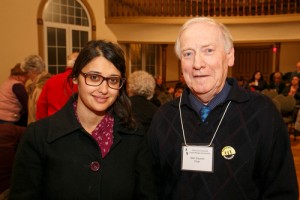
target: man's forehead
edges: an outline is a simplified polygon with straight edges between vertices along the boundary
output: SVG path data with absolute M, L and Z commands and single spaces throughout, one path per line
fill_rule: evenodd
M 180 39 L 183 40 L 189 39 L 193 40 L 198 37 L 203 39 L 204 38 L 207 40 L 212 40 L 220 37 L 221 35 L 221 33 L 217 26 L 213 24 L 205 22 L 199 22 L 192 24 L 184 30 L 181 34 L 181 35 Z

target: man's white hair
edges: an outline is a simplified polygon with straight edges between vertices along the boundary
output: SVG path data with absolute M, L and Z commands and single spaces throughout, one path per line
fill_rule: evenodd
M 203 17 L 196 17 L 198 18 L 193 18 L 189 20 L 185 23 L 183 25 L 180 29 L 176 40 L 175 47 L 175 52 L 178 58 L 180 59 L 181 52 L 180 48 L 181 48 L 180 38 L 183 32 L 190 26 L 196 23 L 208 23 L 213 24 L 217 26 L 221 32 L 223 37 L 224 43 L 225 52 L 227 52 L 228 53 L 233 46 L 233 43 L 232 36 L 228 29 L 222 24 L 211 18 Z

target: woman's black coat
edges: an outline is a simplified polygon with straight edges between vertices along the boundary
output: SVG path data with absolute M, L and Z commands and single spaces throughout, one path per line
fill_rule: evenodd
M 156 199 L 156 195 L 153 176 L 151 159 L 146 142 L 143 131 L 137 131 L 129 130 L 120 124 L 116 116 L 113 130 L 114 140 L 109 153 L 102 160 L 100 148 L 97 143 L 90 134 L 85 131 L 76 118 L 72 104 L 72 99 L 62 109 L 52 116 L 32 124 L 28 128 L 19 147 L 16 158 L 13 174 L 10 199 L 51 199 L 55 200 L 62 199 L 97 199 L 112 200 L 119 199 L 123 200 L 130 199 Z

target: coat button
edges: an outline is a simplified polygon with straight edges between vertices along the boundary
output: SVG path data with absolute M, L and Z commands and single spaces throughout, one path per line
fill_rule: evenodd
M 92 171 L 98 171 L 100 169 L 100 165 L 99 162 L 95 161 L 93 161 L 92 163 L 91 161 L 90 168 Z

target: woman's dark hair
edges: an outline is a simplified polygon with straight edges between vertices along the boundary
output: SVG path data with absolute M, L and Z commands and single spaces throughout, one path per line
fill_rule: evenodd
M 264 80 L 263 73 L 262 75 L 261 71 L 255 71 L 252 76 L 250 80 L 254 81 L 255 79 L 255 75 L 258 73 L 260 73 L 260 77 L 261 76 L 259 80 L 259 81 Z
M 86 44 L 86 46 L 82 49 L 77 58 L 75 62 L 71 73 L 69 78 L 77 78 L 80 74 L 81 70 L 90 62 L 97 57 L 104 57 L 114 65 L 120 72 L 122 78 L 126 78 L 126 67 L 124 53 L 122 49 L 116 44 L 103 40 L 92 40 Z M 132 112 L 132 108 L 131 103 L 126 91 L 126 84 L 123 84 L 122 88 L 119 91 L 119 95 L 116 100 L 108 110 L 109 113 L 117 115 L 120 119 L 122 124 L 123 124 L 129 128 L 136 128 L 136 123 L 133 117 Z

